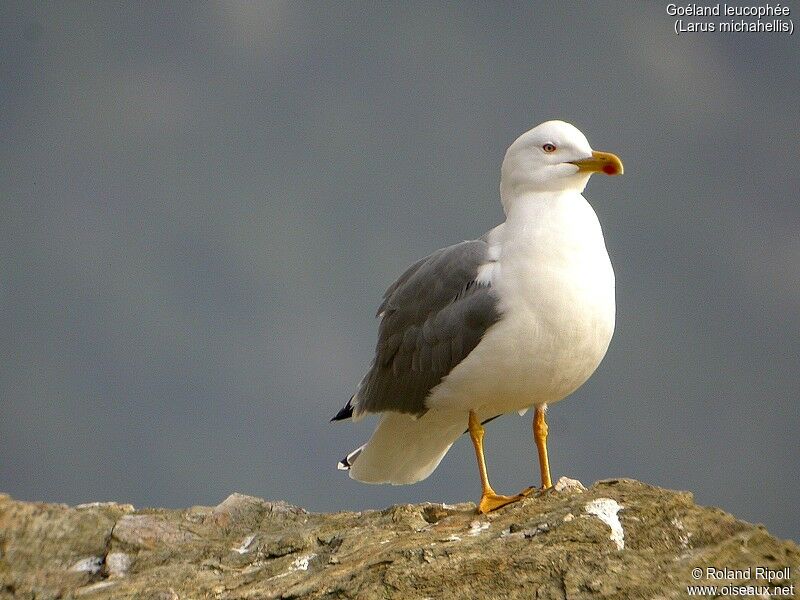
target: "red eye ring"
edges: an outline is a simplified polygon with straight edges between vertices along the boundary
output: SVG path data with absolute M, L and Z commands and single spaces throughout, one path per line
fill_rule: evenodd
M 542 147 L 543 151 L 547 153 L 551 153 L 555 151 L 556 150 L 556 146 L 554 144 L 550 143 L 545 143 Z

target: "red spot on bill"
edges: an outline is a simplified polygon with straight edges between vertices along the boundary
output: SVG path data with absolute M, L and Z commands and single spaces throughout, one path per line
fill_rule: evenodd
M 602 167 L 603 172 L 608 175 L 615 175 L 619 173 L 618 169 L 615 165 L 611 164 L 607 164 Z

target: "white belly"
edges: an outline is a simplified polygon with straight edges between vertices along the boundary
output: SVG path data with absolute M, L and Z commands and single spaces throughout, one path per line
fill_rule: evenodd
M 613 333 L 615 317 L 614 275 L 595 213 L 580 195 L 580 202 L 570 199 L 520 215 L 509 214 L 509 219 L 498 235 L 502 247 L 500 260 L 492 270 L 492 284 L 501 299 L 502 319 L 489 329 L 478 346 L 431 393 L 426 404 L 431 408 L 448 408 L 477 411 L 482 415 L 506 413 L 537 405 L 554 403 L 572 393 L 590 377 L 604 357 Z

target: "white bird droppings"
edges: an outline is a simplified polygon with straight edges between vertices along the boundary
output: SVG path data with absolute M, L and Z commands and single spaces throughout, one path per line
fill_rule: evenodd
M 99 556 L 91 556 L 80 560 L 70 567 L 69 571 L 87 572 L 93 574 L 95 574 L 101 570 L 103 563 L 103 558 Z
M 681 520 L 677 518 L 672 518 L 671 523 L 679 532 L 678 537 L 681 548 L 686 549 L 689 547 L 690 540 L 692 533 L 687 531 L 684 525 Z
M 490 526 L 489 522 L 483 521 L 476 521 L 471 522 L 470 527 L 468 534 L 471 536 L 475 536 L 480 535 L 481 532 L 489 528 Z
M 294 560 L 292 564 L 292 570 L 298 570 L 307 571 L 311 560 L 317 556 L 313 552 L 312 554 L 304 555 Z
M 82 596 L 94 593 L 96 591 L 117 585 L 120 582 L 116 580 L 105 580 L 79 588 L 74 595 L 78 596 Z
M 232 551 L 242 554 L 246 553 L 250 551 L 250 547 L 255 537 L 254 533 L 246 537 L 238 547 L 232 549 Z
M 585 511 L 590 514 L 595 516 L 608 525 L 611 529 L 611 534 L 610 538 L 617 546 L 618 550 L 624 549 L 624 532 L 617 513 L 623 508 L 615 500 L 608 498 L 598 498 L 585 505 Z

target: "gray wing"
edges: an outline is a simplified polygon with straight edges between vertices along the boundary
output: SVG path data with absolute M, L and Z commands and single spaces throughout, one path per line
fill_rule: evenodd
M 488 285 L 476 283 L 476 277 L 480 266 L 489 261 L 487 241 L 480 239 L 465 242 L 441 249 L 411 266 L 386 292 L 378 313 L 381 318 L 375 358 L 349 406 L 358 414 L 365 412 L 393 411 L 420 415 L 426 411 L 425 400 L 431 390 L 475 348 L 488 328 L 500 319 L 496 294 Z

